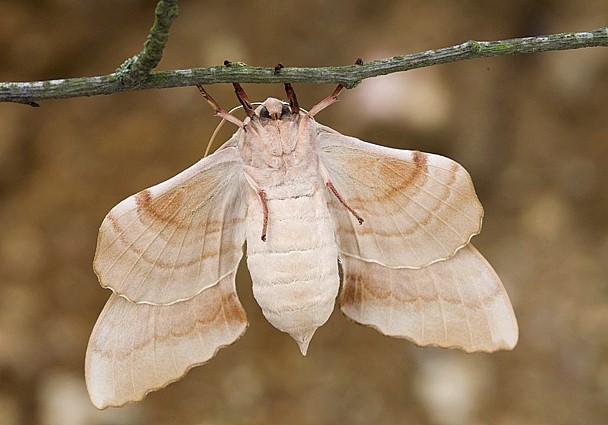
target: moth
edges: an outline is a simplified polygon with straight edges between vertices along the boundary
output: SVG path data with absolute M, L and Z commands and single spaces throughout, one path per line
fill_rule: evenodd
M 237 132 L 214 153 L 172 178 L 123 200 L 108 213 L 100 228 L 94 264 L 101 286 L 113 292 L 95 324 L 87 349 L 85 365 L 86 384 L 93 404 L 100 409 L 141 400 L 149 393 L 183 377 L 189 369 L 210 360 L 220 348 L 235 342 L 249 325 L 235 289 L 235 276 L 246 241 L 248 267 L 253 284 L 253 293 L 267 320 L 276 328 L 292 336 L 304 356 L 314 333 L 331 316 L 338 293 L 341 311 L 353 321 L 373 327 L 385 335 L 409 339 L 418 345 L 458 348 L 468 352 L 512 349 L 518 341 L 518 326 L 510 301 L 497 274 L 469 241 L 481 230 L 483 211 L 467 171 L 460 164 L 439 155 L 380 147 L 342 134 L 315 121 L 316 114 L 337 100 L 342 86 L 307 112 L 299 106 L 291 84 L 285 84 L 288 103 L 270 97 L 254 109 L 241 85 L 235 84 L 236 94 L 247 116 L 243 121 L 223 110 L 200 85 L 201 92 L 219 116 L 238 126 Z M 340 286 L 339 267 L 344 275 Z

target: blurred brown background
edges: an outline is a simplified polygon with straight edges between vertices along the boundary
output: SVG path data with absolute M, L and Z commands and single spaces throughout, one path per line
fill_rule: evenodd
M 417 348 L 407 341 L 387 338 L 373 330 L 348 322 L 337 310 L 328 323 L 316 332 L 307 357 L 302 358 L 293 340 L 269 326 L 252 298 L 248 272 L 242 268 L 237 286 L 251 323 L 245 336 L 206 365 L 194 369 L 182 380 L 130 407 L 98 412 L 89 403 L 83 380 L 83 362 L 88 335 L 109 293 L 99 287 L 91 267 L 98 227 L 107 211 L 125 197 L 175 174 L 199 159 L 218 120 L 194 87 L 42 102 L 40 108 L 0 103 L 0 424 L 80 425 L 143 424 L 490 424 L 608 424 L 608 49 L 590 49 L 468 61 L 367 80 L 316 118 L 343 133 L 380 144 L 440 153 L 461 162 L 472 175 L 486 211 L 484 232 L 473 241 L 495 267 L 510 294 L 520 325 L 520 343 L 513 352 L 468 355 L 455 351 Z M 222 64 L 224 58 L 269 67 L 280 61 L 291 66 L 340 65 L 457 44 L 468 39 L 486 40 L 592 29 L 608 24 L 607 1 L 390 1 L 183 1 L 159 70 Z M 154 1 L 2 0 L 0 8 L 0 81 L 22 81 L 107 74 L 140 50 L 153 19 Z M 296 85 L 301 105 L 309 108 L 334 87 Z M 281 85 L 245 86 L 252 100 L 283 96 Z M 229 84 L 206 87 L 226 109 L 237 103 Z M 222 140 L 235 130 L 226 125 Z

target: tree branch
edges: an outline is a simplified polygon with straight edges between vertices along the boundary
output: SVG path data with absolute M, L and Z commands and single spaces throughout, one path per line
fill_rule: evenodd
M 150 72 L 159 62 L 168 36 L 171 20 L 177 16 L 177 0 L 160 0 L 156 9 L 156 19 L 141 53 L 125 62 L 117 71 L 109 75 L 29 82 L 0 82 L 0 102 L 14 102 L 34 105 L 41 100 L 89 96 L 155 88 L 164 88 L 238 82 L 243 83 L 339 83 L 351 89 L 367 78 L 424 67 L 471 59 L 602 46 L 608 46 L 608 26 L 587 32 L 567 33 L 493 41 L 470 41 L 454 46 L 394 57 L 346 66 L 334 67 L 298 68 L 253 67 L 242 63 L 233 63 L 228 66 L 221 66 L 154 72 Z
M 161 60 L 164 48 L 168 40 L 170 27 L 172 20 L 178 16 L 179 12 L 177 0 L 160 0 L 157 5 L 155 11 L 155 20 L 141 53 L 133 57 L 126 60 L 117 70 L 118 78 L 125 87 L 136 87 L 148 76 Z

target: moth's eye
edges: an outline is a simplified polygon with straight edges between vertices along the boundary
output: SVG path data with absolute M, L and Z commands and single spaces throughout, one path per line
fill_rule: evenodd
M 266 107 L 264 105 L 261 109 L 259 114 L 260 118 L 269 119 L 270 119 L 270 115 Z
M 291 110 L 288 105 L 284 104 L 282 106 L 281 117 L 287 116 L 291 114 Z

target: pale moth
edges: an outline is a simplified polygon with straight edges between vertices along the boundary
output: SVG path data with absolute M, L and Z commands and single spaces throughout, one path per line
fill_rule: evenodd
M 341 134 L 316 122 L 313 116 L 336 100 L 342 86 L 307 112 L 299 107 L 293 89 L 286 83 L 288 104 L 270 97 L 254 110 L 241 86 L 235 84 L 236 93 L 248 117 L 242 121 L 224 110 L 200 87 L 201 91 L 218 115 L 239 127 L 235 134 L 216 152 L 172 178 L 123 200 L 108 213 L 100 228 L 94 266 L 101 285 L 113 291 L 92 332 L 87 351 L 85 369 L 87 387 L 93 404 L 100 409 L 141 400 L 149 393 L 183 377 L 189 369 L 210 360 L 220 348 L 235 342 L 244 332 L 248 323 L 235 288 L 235 275 L 247 241 L 247 263 L 253 284 L 253 293 L 266 318 L 276 328 L 291 335 L 305 356 L 314 331 L 330 318 L 340 287 L 339 266 L 344 274 L 339 301 L 342 312 L 353 321 L 374 327 L 385 335 L 406 338 L 419 345 L 458 348 L 468 352 L 512 349 L 518 340 L 518 327 L 511 305 L 499 277 L 469 241 L 481 230 L 483 211 L 467 171 L 456 162 L 438 155 L 376 146 Z

